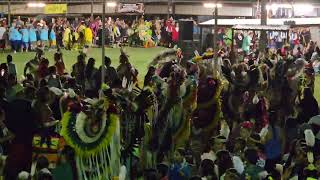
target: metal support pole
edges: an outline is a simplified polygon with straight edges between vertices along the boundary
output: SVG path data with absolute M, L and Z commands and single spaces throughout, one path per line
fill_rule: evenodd
M 203 51 L 203 42 L 202 38 L 203 34 L 203 28 L 204 27 L 200 26 L 200 51 L 202 54 L 202 50 L 203 52 L 206 50 Z
M 231 45 L 231 53 L 230 51 L 232 59 L 231 60 L 233 65 L 234 61 L 234 58 L 233 60 L 234 56 L 234 30 L 232 27 L 231 34 L 231 42 L 232 40 Z
M 214 53 L 216 56 L 218 51 L 217 40 L 218 24 L 218 12 L 217 1 L 215 1 L 216 6 L 215 4 L 214 14 L 213 17 L 214 15 L 214 30 L 213 39 L 214 37 L 213 41 Z
M 102 61 L 101 78 L 102 84 L 105 83 L 105 60 L 104 62 L 105 54 L 105 37 L 106 33 L 105 24 L 105 10 L 106 2 L 107 1 L 103 0 L 103 4 L 102 9 L 103 9 L 102 16 L 102 40 L 101 44 L 103 45 L 101 45 L 102 51 Z
M 176 13 L 175 12 L 175 5 L 174 0 L 171 0 L 171 4 L 172 12 L 173 17 L 175 18 Z
M 171 4 L 171 0 L 168 0 L 167 6 L 168 10 L 167 14 L 168 12 L 167 16 L 167 19 L 169 19 L 171 14 L 172 9 Z
M 10 28 L 11 24 L 11 0 L 9 0 L 8 3 L 8 25 Z
M 261 25 L 267 25 L 267 10 L 266 8 L 267 4 L 267 0 L 262 0 L 261 3 Z M 259 48 L 260 50 L 264 50 L 267 46 L 268 42 L 267 37 L 267 32 L 264 30 L 261 31 L 261 32 L 259 44 Z
M 287 35 L 286 38 L 287 36 L 286 43 L 287 44 L 289 44 L 290 40 L 290 30 L 288 30 L 284 33 L 287 33 Z
M 93 7 L 94 3 L 93 5 L 93 0 L 91 2 L 91 16 L 92 20 L 94 16 L 93 13 Z

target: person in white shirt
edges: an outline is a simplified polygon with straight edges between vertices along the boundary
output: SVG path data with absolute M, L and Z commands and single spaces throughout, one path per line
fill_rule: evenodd
M 3 25 L 3 24 L 0 23 L 0 49 L 4 49 L 3 50 L 5 49 L 5 43 L 6 45 L 5 39 L 5 35 L 6 29 Z

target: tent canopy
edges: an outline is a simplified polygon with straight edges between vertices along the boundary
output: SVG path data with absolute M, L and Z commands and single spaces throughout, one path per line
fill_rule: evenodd
M 287 22 L 294 22 L 296 26 L 297 25 L 319 25 L 320 23 L 320 18 L 285 18 L 281 19 L 267 19 L 267 24 L 270 25 L 283 25 Z M 218 19 L 218 25 L 220 26 L 224 26 L 243 25 L 260 25 L 261 23 L 261 19 Z M 215 19 L 211 19 L 211 20 L 200 23 L 200 26 L 214 26 Z
M 290 26 L 282 25 L 236 25 L 232 27 L 232 29 L 237 30 L 255 30 L 262 31 L 260 30 L 271 31 L 288 31 L 290 28 Z

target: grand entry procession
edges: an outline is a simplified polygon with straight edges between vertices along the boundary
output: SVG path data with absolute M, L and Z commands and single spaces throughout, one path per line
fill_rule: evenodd
M 319 109 L 320 91 L 320 1 L 227 0 L 192 1 L 186 0 L 90 0 L 46 0 L 40 1 L 18 0 L 0 0 L 0 180 L 315 180 L 320 179 L 320 113 Z

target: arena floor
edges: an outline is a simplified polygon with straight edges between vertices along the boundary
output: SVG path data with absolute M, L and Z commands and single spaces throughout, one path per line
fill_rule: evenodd
M 143 78 L 147 71 L 147 68 L 149 64 L 156 55 L 166 49 L 160 47 L 144 49 L 146 48 L 139 48 L 125 47 L 125 51 L 129 56 L 130 62 L 138 69 L 139 73 L 139 79 Z M 11 53 L 10 54 L 13 56 L 13 60 L 16 65 L 18 73 L 20 79 L 23 74 L 23 70 L 26 63 L 30 59 L 35 57 L 35 52 L 19 52 L 15 54 Z M 62 50 L 63 56 L 67 71 L 70 72 L 72 65 L 76 62 L 79 51 L 73 50 L 75 51 L 70 51 Z M 105 55 L 111 58 L 112 62 L 112 66 L 117 67 L 119 63 L 120 48 L 106 48 Z M 87 59 L 92 57 L 96 59 L 96 67 L 98 68 L 101 64 L 101 48 L 90 48 L 87 53 Z M 52 50 L 53 51 L 45 51 L 45 55 L 49 60 L 51 65 L 54 63 L 53 56 L 56 51 Z M 0 63 L 6 62 L 6 56 L 10 53 L 1 53 L 0 51 Z
M 142 80 L 147 71 L 147 68 L 152 59 L 159 53 L 166 49 L 161 47 L 151 48 L 140 48 L 126 47 L 125 50 L 130 57 L 130 62 L 138 69 L 139 73 L 139 79 Z M 14 62 L 16 65 L 20 80 L 21 79 L 23 72 L 24 67 L 26 62 L 35 56 L 35 52 L 19 52 L 21 53 L 12 54 Z M 78 51 L 63 51 L 63 55 L 66 66 L 68 73 L 71 69 L 71 66 L 76 62 L 76 58 L 79 53 Z M 120 48 L 106 48 L 105 55 L 110 57 L 112 61 L 112 66 L 117 67 L 119 63 Z M 88 50 L 88 58 L 92 57 L 96 59 L 96 67 L 99 67 L 101 64 L 101 49 L 97 48 L 93 48 Z M 315 96 L 320 103 L 320 76 L 317 76 L 315 86 Z M 56 51 L 48 51 L 44 53 L 46 57 L 49 58 L 50 64 L 53 64 L 53 55 Z M 0 63 L 6 62 L 6 57 L 9 53 L 0 52 Z

